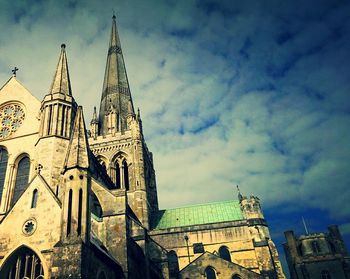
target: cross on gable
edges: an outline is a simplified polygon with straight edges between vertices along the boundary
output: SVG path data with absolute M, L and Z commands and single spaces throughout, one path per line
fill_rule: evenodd
M 41 164 L 38 164 L 35 169 L 38 174 L 40 174 L 41 171 L 43 167 Z
M 19 69 L 16 67 L 14 67 L 14 69 L 12 71 L 14 77 L 16 77 L 16 73 Z

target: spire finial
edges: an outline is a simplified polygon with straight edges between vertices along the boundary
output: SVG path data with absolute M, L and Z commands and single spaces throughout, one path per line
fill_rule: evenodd
M 243 200 L 243 197 L 241 193 L 238 185 L 236 185 L 238 193 L 238 198 L 240 202 Z
M 112 19 L 115 20 L 116 18 L 115 14 L 115 10 L 113 8 L 113 14 Z
M 66 44 L 64 43 L 61 44 L 61 49 L 65 49 L 66 48 Z
M 14 78 L 15 76 L 16 78 L 16 72 L 19 70 L 15 65 L 14 69 L 11 70 Z

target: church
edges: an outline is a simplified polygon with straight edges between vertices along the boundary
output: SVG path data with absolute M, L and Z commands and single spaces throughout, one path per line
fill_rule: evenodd
M 285 278 L 276 248 L 270 236 L 258 197 L 232 194 L 232 200 L 170 209 L 159 209 L 155 169 L 152 154 L 145 141 L 140 112 L 135 110 L 130 90 L 115 15 L 113 19 L 99 111 L 95 108 L 89 128 L 85 123 L 82 107 L 76 102 L 71 86 L 65 44 L 61 45 L 58 63 L 51 86 L 41 101 L 32 95 L 16 78 L 16 67 L 12 77 L 0 88 L 0 279 L 76 278 L 107 279 L 121 278 L 146 279 L 205 278 L 209 279 L 270 278 Z

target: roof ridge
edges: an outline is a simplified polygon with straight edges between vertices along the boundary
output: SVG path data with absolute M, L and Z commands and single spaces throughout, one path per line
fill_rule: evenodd
M 240 203 L 239 202 L 238 200 L 228 200 L 224 201 L 218 201 L 206 203 L 195 204 L 184 206 L 177 207 L 171 208 L 160 209 L 159 211 L 173 210 L 176 209 L 189 208 L 202 206 L 218 204 L 228 203 L 232 202 L 236 202 Z

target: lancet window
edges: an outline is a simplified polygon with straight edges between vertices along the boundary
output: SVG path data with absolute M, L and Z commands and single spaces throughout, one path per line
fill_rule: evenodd
M 12 202 L 13 205 L 18 199 L 25 190 L 28 183 L 29 177 L 30 164 L 30 160 L 28 156 L 24 156 L 18 163 L 17 165 L 17 169 L 15 181 L 14 192 Z
M 231 259 L 230 252 L 226 246 L 221 246 L 219 249 L 219 254 L 221 258 L 227 261 L 231 262 Z
M 2 148 L 0 148 L 0 205 L 1 203 L 2 194 L 4 190 L 4 185 L 6 173 L 7 166 L 8 160 L 8 153 L 6 149 Z
M 175 251 L 171 250 L 172 251 L 169 251 L 167 255 L 169 267 L 169 274 L 170 278 L 177 278 L 179 270 L 178 256 L 177 255 Z
M 216 277 L 216 273 L 214 269 L 215 268 L 213 268 L 209 266 L 205 269 L 205 274 L 207 279 L 214 279 L 218 278 Z
M 37 204 L 38 195 L 38 191 L 36 188 L 33 192 L 31 206 L 31 208 L 36 208 Z

